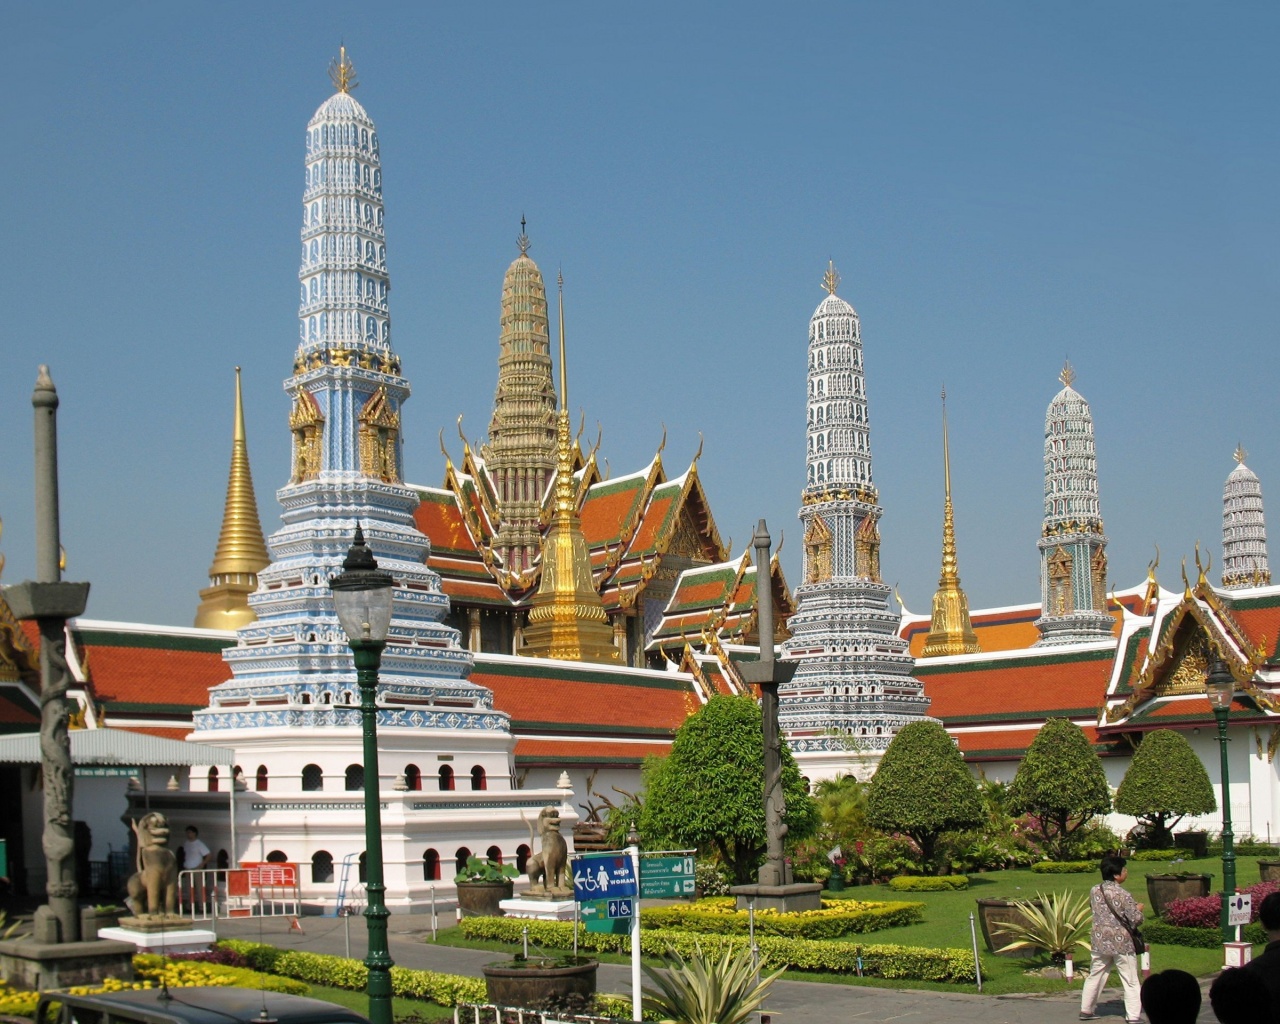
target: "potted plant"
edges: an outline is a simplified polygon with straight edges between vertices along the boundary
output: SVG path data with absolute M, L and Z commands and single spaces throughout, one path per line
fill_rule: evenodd
M 514 878 L 519 874 L 515 866 L 472 857 L 468 858 L 465 869 L 455 876 L 459 916 L 504 916 L 499 901 L 512 898 L 514 889 Z
M 994 952 L 1005 955 L 1023 950 L 1037 950 L 1048 954 L 1054 967 L 1064 968 L 1078 946 L 1088 951 L 1090 944 L 1087 940 L 1091 925 L 1092 915 L 1088 896 L 1082 893 L 1074 895 L 1067 891 L 1057 894 L 1037 894 L 1036 899 L 1015 901 L 1023 919 L 1009 922 L 1005 925 L 1005 932 L 1013 939 Z
M 1028 901 L 993 898 L 977 899 L 978 920 L 987 951 L 1004 956 L 1018 956 L 1020 951 L 1007 949 L 1008 945 L 1020 938 L 1015 932 L 1016 928 L 1030 924 L 1024 909 L 1028 906 L 1039 908 L 1040 902 L 1039 898 Z
M 1162 916 L 1168 904 L 1174 900 L 1207 896 L 1210 891 L 1212 876 L 1208 874 L 1181 872 L 1174 874 L 1151 874 L 1147 876 L 1147 890 L 1152 913 L 1156 916 Z
M 557 957 L 534 957 L 516 956 L 511 959 L 487 964 L 482 967 L 489 1002 L 498 1006 L 522 1008 L 541 1011 L 563 1011 L 578 1013 L 589 1007 L 596 993 L 596 977 L 599 960 L 589 957 L 566 955 Z
M 832 865 L 831 872 L 826 884 L 826 890 L 833 892 L 839 892 L 844 891 L 845 887 L 844 869 L 847 862 L 839 847 L 827 855 Z

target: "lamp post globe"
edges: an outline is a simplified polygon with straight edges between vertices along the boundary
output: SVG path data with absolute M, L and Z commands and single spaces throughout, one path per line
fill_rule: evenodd
M 1227 737 L 1228 714 L 1236 688 L 1236 681 L 1228 665 L 1221 659 L 1216 659 L 1209 667 L 1206 677 L 1206 693 L 1216 719 L 1221 761 L 1223 868 L 1223 888 L 1221 896 L 1221 928 L 1224 942 L 1232 941 L 1234 934 L 1229 922 L 1229 906 L 1236 887 L 1236 861 L 1231 813 Z
M 358 523 L 354 539 L 343 564 L 343 572 L 329 581 L 337 614 L 352 649 L 360 693 L 364 770 L 366 870 L 368 953 L 364 962 L 368 970 L 369 1019 L 375 1024 L 393 1024 L 390 971 L 393 964 L 389 954 L 383 866 L 378 763 L 376 691 L 381 658 L 390 626 L 394 597 L 394 577 L 379 568 Z

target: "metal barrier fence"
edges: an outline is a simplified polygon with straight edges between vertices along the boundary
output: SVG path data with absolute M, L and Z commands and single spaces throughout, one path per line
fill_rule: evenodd
M 510 1007 L 501 1007 L 494 1004 L 475 1004 L 459 1003 L 454 1008 L 454 1024 L 620 1024 L 614 1018 L 539 1011 Z
M 297 865 L 288 863 L 244 864 L 241 868 L 184 870 L 179 873 L 179 895 L 180 913 L 194 921 L 262 916 L 300 916 L 301 902 Z

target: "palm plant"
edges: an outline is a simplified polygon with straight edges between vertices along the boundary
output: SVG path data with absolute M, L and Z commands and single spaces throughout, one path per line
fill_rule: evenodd
M 674 1024 L 741 1024 L 758 1009 L 771 985 L 783 971 L 759 979 L 749 949 L 727 950 L 718 959 L 705 953 L 697 945 L 688 959 L 672 948 L 664 958 L 665 972 L 644 964 L 643 970 L 656 987 L 643 989 L 643 1006 L 660 1014 L 664 1021 Z
M 1023 919 L 1005 923 L 1002 927 L 1016 939 L 996 951 L 1001 953 L 1018 949 L 1038 949 L 1047 953 L 1055 964 L 1062 964 L 1078 945 L 1087 950 L 1091 946 L 1086 939 L 1091 923 L 1091 911 L 1087 895 L 1064 892 L 1057 894 L 1038 894 L 1034 900 L 1020 900 L 1014 902 Z

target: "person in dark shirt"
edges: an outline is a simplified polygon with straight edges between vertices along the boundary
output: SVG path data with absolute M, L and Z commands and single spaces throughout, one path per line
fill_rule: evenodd
M 1194 976 L 1184 971 L 1172 969 L 1150 975 L 1141 985 L 1141 1003 L 1151 1024 L 1195 1024 L 1200 1010 L 1202 1000 L 1199 984 Z
M 1259 920 L 1267 936 L 1268 942 L 1263 953 L 1249 963 L 1243 969 L 1258 976 L 1267 988 L 1272 1021 L 1280 1024 L 1280 891 L 1266 895 L 1259 907 Z
M 1274 1018 L 1268 1004 L 1267 989 L 1260 976 L 1243 968 L 1230 968 L 1222 972 L 1213 983 L 1209 991 L 1210 1004 L 1220 1024 L 1269 1024 Z

